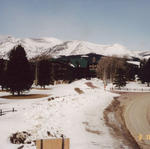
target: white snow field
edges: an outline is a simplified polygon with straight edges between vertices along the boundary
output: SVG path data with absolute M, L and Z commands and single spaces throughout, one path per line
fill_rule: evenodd
M 109 90 L 107 91 L 114 89 L 112 90 L 117 91 L 122 92 L 120 91 L 125 92 L 150 92 L 150 87 L 147 86 L 147 83 L 143 84 L 139 81 L 127 81 L 127 82 L 126 86 L 122 87 L 120 88 L 122 89 L 118 89 L 117 86 L 115 89 L 115 85 L 111 84 L 113 83 L 108 83 L 107 88 L 106 86 L 106 90 Z
M 118 96 L 117 94 L 114 94 L 107 91 L 104 91 L 102 81 L 95 79 L 89 80 L 81 79 L 83 80 L 76 81 L 70 84 L 64 84 L 60 85 L 48 86 L 49 90 L 41 90 L 33 89 L 28 93 L 41 94 L 47 94 L 51 95 L 48 97 L 37 99 L 23 99 L 25 100 L 17 99 L 6 99 L 0 98 L 0 109 L 6 110 L 14 107 L 17 112 L 10 112 L 0 117 L 0 149 L 16 149 L 22 145 L 11 144 L 9 140 L 9 136 L 13 133 L 19 132 L 26 131 L 33 135 L 28 139 L 32 141 L 38 139 L 55 138 L 59 138 L 63 133 L 65 137 L 70 138 L 70 149 L 114 149 L 124 145 L 120 141 L 115 139 L 114 137 L 110 135 L 109 128 L 105 124 L 103 117 L 103 111 L 112 101 L 113 97 Z M 36 149 L 34 143 L 30 144 L 25 144 L 23 148 L 26 149 Z M 95 86 L 98 88 L 92 88 L 86 85 L 85 82 L 91 82 Z M 80 94 L 75 91 L 74 88 L 80 88 L 84 93 Z M 1 96 L 7 95 L 10 93 L 0 92 Z M 49 97 L 54 97 L 54 100 L 48 101 Z M 47 132 L 50 132 L 51 136 L 48 136 Z

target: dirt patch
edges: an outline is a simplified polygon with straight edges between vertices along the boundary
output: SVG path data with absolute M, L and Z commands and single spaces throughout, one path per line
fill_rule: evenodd
M 9 99 L 33 99 L 47 97 L 51 95 L 43 94 L 30 94 L 28 95 L 19 95 L 21 96 L 13 95 L 15 96 L 11 95 L 5 96 L 1 96 L 0 98 Z
M 91 83 L 93 82 L 88 82 L 84 84 L 88 85 L 87 86 L 93 89 L 97 88 L 99 88 L 95 86 Z
M 92 130 L 88 128 L 85 128 L 87 132 L 93 133 L 98 135 L 102 134 L 101 131 L 96 130 Z
M 75 91 L 79 94 L 83 94 L 84 92 L 79 88 L 74 88 Z
M 14 144 L 31 144 L 31 141 L 28 141 L 28 137 L 32 135 L 27 132 L 23 131 L 24 132 L 19 132 L 15 133 L 10 136 L 10 142 Z
M 9 92 L 6 90 L 0 90 L 0 92 Z
M 126 145 L 133 149 L 140 149 L 139 145 L 137 144 L 135 140 L 130 133 L 126 126 L 125 121 L 123 115 L 125 103 L 127 99 L 128 93 L 121 93 L 123 94 L 119 97 L 114 98 L 114 99 L 110 105 L 104 110 L 104 114 L 105 124 L 110 127 L 110 132 L 111 134 L 122 142 Z
M 93 130 L 90 128 L 89 127 L 89 123 L 87 122 L 82 122 L 85 126 L 86 128 L 84 129 L 88 132 L 93 133 L 98 135 L 102 134 L 102 132 L 98 130 Z

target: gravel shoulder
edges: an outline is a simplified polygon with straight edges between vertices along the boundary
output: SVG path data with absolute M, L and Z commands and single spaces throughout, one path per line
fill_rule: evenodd
M 123 115 L 125 120 L 125 123 L 127 127 L 131 134 L 142 149 L 149 149 L 150 147 L 150 93 L 135 93 L 133 94 L 129 94 L 128 98 L 128 102 L 126 102 L 124 111 Z
M 130 149 L 141 149 L 139 148 L 145 149 L 149 149 L 150 147 L 150 98 L 150 93 L 129 93 L 125 92 L 127 93 L 120 93 L 120 96 L 115 98 L 114 99 L 110 105 L 105 109 L 104 114 L 105 123 L 110 127 L 110 130 L 111 134 L 122 142 Z

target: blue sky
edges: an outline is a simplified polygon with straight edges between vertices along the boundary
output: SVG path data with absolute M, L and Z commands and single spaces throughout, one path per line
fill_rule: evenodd
M 64 40 L 83 40 L 101 44 L 106 44 L 119 43 L 124 45 L 130 49 L 150 50 L 150 0 L 0 0 L 0 35 L 11 35 L 17 37 L 53 37 Z

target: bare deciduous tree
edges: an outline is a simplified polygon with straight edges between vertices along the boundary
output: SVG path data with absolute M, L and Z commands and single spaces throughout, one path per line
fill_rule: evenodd
M 126 63 L 124 59 L 119 58 L 115 57 L 102 57 L 98 63 L 97 70 L 97 77 L 102 79 L 106 84 L 107 80 L 111 80 L 109 81 L 113 82 L 114 77 L 117 70 L 119 68 L 125 69 L 126 65 L 125 67 L 125 63 Z

